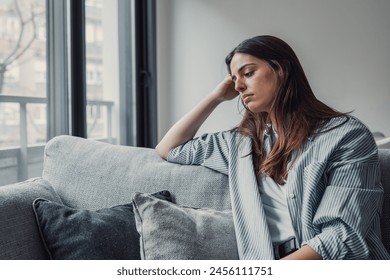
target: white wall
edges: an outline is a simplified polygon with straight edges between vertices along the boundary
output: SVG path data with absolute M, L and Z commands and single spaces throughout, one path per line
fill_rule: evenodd
M 390 53 L 390 18 L 387 14 L 390 10 L 390 1 L 385 0 L 206 0 L 157 0 L 158 42 L 158 87 L 159 109 L 159 137 L 162 137 L 169 127 L 213 89 L 226 73 L 224 62 L 225 55 L 244 39 L 261 34 L 272 34 L 285 40 L 293 47 L 301 61 L 313 89 L 319 99 L 339 110 L 346 111 L 355 110 L 353 114 L 362 120 L 373 131 L 380 131 L 390 137 Z M 199 133 L 233 128 L 240 120 L 236 100 L 221 105 L 206 122 Z

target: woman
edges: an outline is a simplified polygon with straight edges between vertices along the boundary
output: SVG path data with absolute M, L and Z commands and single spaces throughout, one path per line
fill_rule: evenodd
M 257 36 L 241 43 L 225 58 L 229 74 L 206 98 L 172 127 L 156 147 L 160 156 L 169 161 L 184 164 L 202 165 L 229 175 L 229 183 L 238 248 L 241 259 L 390 259 L 389 255 L 381 242 L 380 233 L 380 213 L 382 208 L 383 190 L 380 183 L 379 166 L 376 144 L 369 130 L 357 119 L 345 113 L 339 113 L 315 98 L 300 63 L 293 50 L 284 41 L 272 36 Z M 239 126 L 233 130 L 209 134 L 193 139 L 200 126 L 221 102 L 233 99 L 238 96 L 242 99 L 246 111 Z

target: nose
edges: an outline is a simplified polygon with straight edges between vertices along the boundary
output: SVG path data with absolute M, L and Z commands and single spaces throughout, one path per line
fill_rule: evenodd
M 242 79 L 236 79 L 235 84 L 235 89 L 237 92 L 242 93 L 245 91 L 246 87 L 246 86 Z

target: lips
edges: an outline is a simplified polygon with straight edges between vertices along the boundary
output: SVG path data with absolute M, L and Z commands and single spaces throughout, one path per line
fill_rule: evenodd
M 246 104 L 249 102 L 250 102 L 251 96 L 253 96 L 253 94 L 244 94 L 242 97 L 243 102 Z

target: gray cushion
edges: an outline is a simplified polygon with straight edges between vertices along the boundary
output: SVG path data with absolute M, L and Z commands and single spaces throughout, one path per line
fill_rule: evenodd
M 127 259 L 132 260 L 140 259 L 139 237 L 135 223 L 132 204 L 130 203 L 109 208 L 105 208 L 97 210 L 74 209 L 62 204 L 39 198 L 33 202 L 33 207 L 36 215 L 36 219 L 39 226 L 43 241 L 51 259 L 72 260 L 123 260 Z M 162 191 L 158 193 L 152 194 L 162 199 L 172 200 L 169 191 Z
M 0 259 L 20 259 L 24 260 L 31 259 L 47 259 L 48 256 L 41 241 L 38 229 L 34 218 L 34 214 L 31 205 L 36 198 L 40 197 L 61 203 L 61 199 L 56 193 L 47 181 L 40 178 L 35 178 L 24 182 L 1 187 L 0 188 Z
M 183 206 L 179 206 L 142 193 L 136 193 L 133 197 L 134 214 L 136 219 L 137 229 L 141 237 L 141 258 L 149 260 L 167 259 L 168 260 L 209 260 L 238 259 L 237 247 L 231 210 L 220 211 L 206 208 L 192 208 Z

